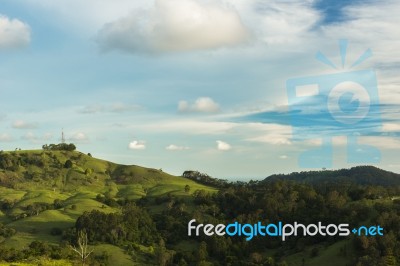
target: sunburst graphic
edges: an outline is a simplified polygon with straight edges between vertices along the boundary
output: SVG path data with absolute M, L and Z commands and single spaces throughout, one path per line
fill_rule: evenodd
M 339 44 L 341 59 L 342 69 L 345 69 L 347 53 L 348 44 L 348 40 L 344 39 L 340 39 L 342 40 L 339 40 Z M 336 65 L 321 52 L 319 50 L 316 54 L 316 59 L 324 64 L 329 66 L 337 70 L 340 68 Z M 348 68 L 351 69 L 359 65 L 369 58 L 372 57 L 372 52 L 370 48 L 369 48 Z

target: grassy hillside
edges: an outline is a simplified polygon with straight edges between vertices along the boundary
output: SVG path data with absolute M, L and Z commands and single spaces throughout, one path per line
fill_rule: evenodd
M 186 178 L 171 175 L 160 170 L 131 165 L 121 165 L 92 157 L 77 151 L 53 151 L 31 150 L 24 151 L 0 152 L 0 223 L 16 230 L 16 234 L 7 238 L 0 237 L 0 242 L 6 246 L 21 249 L 27 247 L 33 240 L 42 241 L 51 244 L 59 244 L 62 236 L 51 231 L 55 228 L 63 230 L 74 226 L 76 219 L 86 211 L 98 210 L 105 213 L 120 212 L 119 208 L 110 204 L 106 204 L 102 201 L 109 199 L 113 201 L 124 200 L 138 200 L 145 197 L 149 203 L 148 207 L 154 212 L 165 210 L 165 204 L 157 204 L 154 199 L 169 196 L 178 196 L 182 198 L 190 209 L 192 198 L 189 196 L 197 190 L 204 190 L 208 192 L 217 192 L 214 188 L 200 184 Z M 125 260 L 130 257 L 126 255 L 117 256 L 119 248 L 114 247 L 113 255 L 116 262 L 120 261 L 118 265 L 130 265 Z M 103 244 L 95 252 L 99 252 L 105 249 Z M 185 190 L 189 185 L 190 189 Z

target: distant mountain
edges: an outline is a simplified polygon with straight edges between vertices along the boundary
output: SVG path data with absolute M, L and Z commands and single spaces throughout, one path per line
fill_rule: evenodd
M 349 182 L 362 185 L 396 186 L 400 184 L 400 174 L 395 173 L 380 169 L 373 166 L 359 166 L 348 169 L 333 170 L 311 171 L 295 172 L 288 174 L 275 174 L 268 177 L 261 182 L 265 183 L 272 182 L 279 180 L 288 180 L 312 184 L 330 182 Z

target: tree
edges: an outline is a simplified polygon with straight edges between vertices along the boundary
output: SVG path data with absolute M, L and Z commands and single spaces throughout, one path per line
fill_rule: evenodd
M 216 204 L 212 204 L 210 208 L 212 210 L 213 216 L 213 217 L 217 216 L 215 215 L 220 211 L 217 205 Z
M 393 254 L 393 253 L 392 249 L 388 249 L 386 253 L 388 253 L 382 258 L 384 265 L 389 266 L 393 266 L 397 265 L 396 261 L 396 257 Z
M 165 246 L 165 243 L 163 239 L 161 238 L 158 245 L 157 244 L 156 251 L 156 256 L 158 264 L 158 265 L 162 266 L 166 265 L 169 259 L 169 255 Z
M 56 199 L 53 201 L 54 209 L 59 209 L 63 207 L 63 201 L 59 199 Z
M 76 146 L 72 143 L 70 143 L 69 145 L 68 143 L 66 150 L 71 151 L 72 151 L 76 150 Z
M 172 198 L 167 204 L 167 208 L 168 212 L 171 210 L 175 203 L 175 202 Z
M 90 176 L 93 172 L 94 170 L 90 168 L 87 168 L 85 171 L 85 175 L 88 176 Z
M 207 246 L 206 242 L 202 241 L 200 244 L 200 245 L 197 252 L 197 260 L 199 263 L 203 261 L 206 261 L 207 257 L 208 257 Z
M 181 203 L 179 206 L 179 210 L 181 215 L 182 215 L 186 208 L 186 207 L 185 203 Z
M 187 193 L 189 193 L 190 189 L 191 189 L 189 185 L 187 185 L 184 187 L 184 191 Z
M 73 164 L 71 160 L 67 160 L 64 165 L 64 168 L 70 168 L 74 165 Z
M 91 254 L 94 250 L 92 249 L 89 250 L 88 247 L 88 239 L 87 234 L 86 232 L 82 230 L 83 231 L 78 231 L 77 242 L 78 246 L 72 246 L 71 244 L 70 248 L 79 255 L 80 259 L 81 259 L 82 265 L 85 265 L 86 260 Z
M 316 247 L 314 247 L 311 251 L 311 257 L 317 257 L 319 254 L 319 249 Z
M 263 256 L 261 254 L 257 252 L 254 252 L 250 254 L 250 258 L 252 262 L 256 264 L 260 264 L 262 262 Z
M 60 143 L 58 144 L 51 144 L 47 145 L 47 144 L 42 145 L 42 149 L 45 150 L 55 150 L 68 151 L 72 151 L 76 150 L 76 146 L 72 143 L 68 144 L 64 143 Z
M 40 241 L 36 241 L 31 242 L 29 246 L 30 250 L 32 254 L 32 255 L 36 256 L 40 256 L 46 254 L 48 252 L 49 248 L 47 244 Z
M 273 257 L 267 257 L 266 260 L 265 260 L 263 265 L 268 266 L 273 266 L 275 265 L 275 261 L 274 261 Z
M 288 266 L 287 262 L 284 260 L 276 264 L 278 266 Z

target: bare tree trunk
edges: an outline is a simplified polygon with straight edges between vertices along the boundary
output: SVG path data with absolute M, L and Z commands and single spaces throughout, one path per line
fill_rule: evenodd
M 78 247 L 72 246 L 70 246 L 71 249 L 78 254 L 82 262 L 82 266 L 84 266 L 87 258 L 89 257 L 94 250 L 93 249 L 89 250 L 88 247 L 88 242 L 87 233 L 84 231 L 79 231 L 78 234 Z

